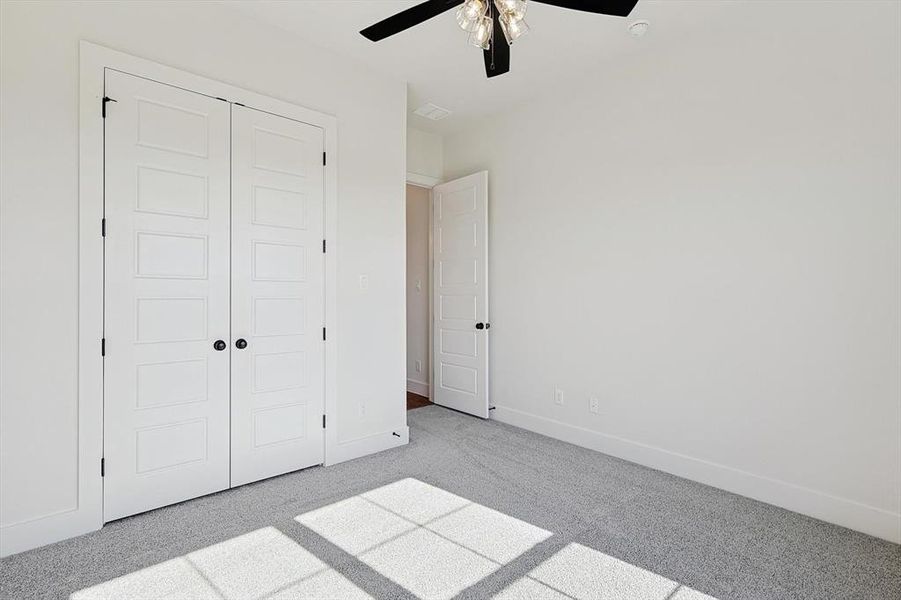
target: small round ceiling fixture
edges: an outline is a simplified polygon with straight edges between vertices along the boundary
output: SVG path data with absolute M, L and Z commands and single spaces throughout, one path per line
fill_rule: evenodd
M 629 33 L 634 37 L 638 38 L 644 36 L 647 32 L 649 28 L 649 22 L 645 20 L 639 20 L 632 23 L 628 28 Z

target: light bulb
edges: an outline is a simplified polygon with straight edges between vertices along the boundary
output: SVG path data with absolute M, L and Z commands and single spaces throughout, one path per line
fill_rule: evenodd
M 487 11 L 487 4 L 485 0 L 467 0 L 457 9 L 456 18 L 459 26 L 466 31 L 473 31 L 478 24 L 479 20 L 484 16 Z
M 507 13 L 500 16 L 500 21 L 503 32 L 508 44 L 512 45 L 514 41 L 529 31 L 529 27 L 523 18 L 516 19 L 514 15 Z
M 502 15 L 506 14 L 511 16 L 518 20 L 524 18 L 527 6 L 527 0 L 494 0 L 495 5 L 500 13 Z
M 469 38 L 469 42 L 473 45 L 486 50 L 490 47 L 491 35 L 493 27 L 493 22 L 491 18 L 487 16 L 483 16 L 478 21 L 475 27 L 471 32 Z

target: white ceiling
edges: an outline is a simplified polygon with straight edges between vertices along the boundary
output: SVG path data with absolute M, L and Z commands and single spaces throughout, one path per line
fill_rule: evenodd
M 364 39 L 358 31 L 418 2 L 413 0 L 236 0 L 227 4 L 245 15 L 296 34 L 311 43 L 362 62 L 374 68 L 408 82 L 409 124 L 414 127 L 444 133 L 452 132 L 480 118 L 545 93 L 578 93 L 580 83 L 587 78 L 603 78 L 625 55 L 657 49 L 663 51 L 712 19 L 731 3 L 702 0 L 640 0 L 630 16 L 622 18 L 586 13 L 530 2 L 526 18 L 532 30 L 511 48 L 511 71 L 489 80 L 485 76 L 481 51 L 469 45 L 465 33 L 456 25 L 453 9 L 416 27 L 376 43 Z M 413 110 L 428 101 L 453 111 L 451 116 L 436 122 L 412 114 Z M 647 19 L 652 25 L 646 37 L 634 38 L 628 33 L 627 26 L 638 19 Z

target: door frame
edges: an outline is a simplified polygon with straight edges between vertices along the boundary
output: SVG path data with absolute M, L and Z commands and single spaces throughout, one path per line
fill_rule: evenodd
M 429 357 L 428 388 L 429 400 L 433 399 L 434 391 L 433 346 L 433 305 L 432 301 L 433 267 L 434 254 L 433 243 L 434 232 L 433 219 L 434 197 L 432 191 L 433 187 L 443 182 L 442 179 L 407 171 L 406 184 L 429 190 L 429 212 L 428 217 L 429 221 L 428 234 L 428 291 L 429 295 L 428 310 L 428 347 Z
M 324 409 L 327 420 L 333 422 L 336 414 L 337 366 L 337 232 L 337 123 L 336 117 L 114 50 L 83 40 L 79 47 L 79 78 L 78 299 L 78 498 L 76 508 L 60 517 L 57 528 L 49 528 L 50 522 L 45 518 L 40 532 L 32 532 L 27 547 L 33 547 L 101 528 L 103 524 L 103 481 L 100 470 L 103 453 L 103 365 L 100 346 L 103 333 L 103 303 L 104 263 L 101 227 L 104 187 L 104 122 L 101 114 L 105 69 L 112 69 L 253 108 L 320 127 L 324 132 L 324 146 L 327 158 L 324 175 L 324 236 L 327 241 L 324 270 L 324 298 L 325 324 L 328 334 L 324 349 Z M 331 464 L 330 455 L 338 451 L 336 429 L 325 428 L 324 441 L 325 464 Z

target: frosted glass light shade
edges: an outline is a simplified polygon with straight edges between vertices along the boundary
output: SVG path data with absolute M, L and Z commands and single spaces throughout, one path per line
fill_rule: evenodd
M 486 0 L 467 0 L 456 10 L 456 17 L 458 25 L 464 30 L 472 32 L 478 25 L 480 19 L 485 16 L 488 6 Z
M 494 0 L 495 5 L 501 15 L 510 15 L 518 20 L 524 18 L 527 6 L 527 0 Z
M 470 34 L 469 41 L 472 45 L 482 48 L 483 50 L 487 50 L 490 46 L 492 29 L 493 29 L 493 22 L 491 18 L 487 16 L 484 16 L 479 19 L 477 24 Z
M 501 14 L 500 19 L 501 27 L 508 44 L 512 45 L 514 41 L 529 31 L 529 27 L 523 18 L 517 18 L 511 14 Z

